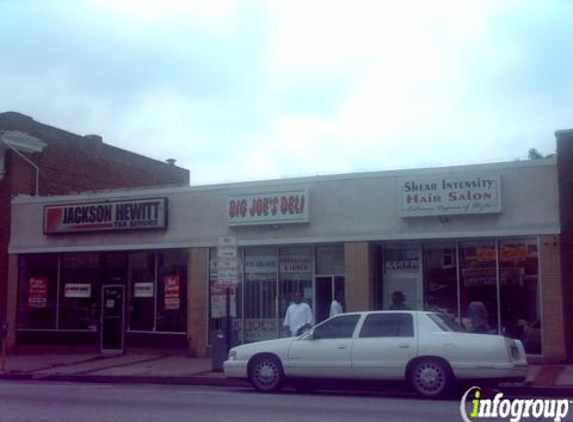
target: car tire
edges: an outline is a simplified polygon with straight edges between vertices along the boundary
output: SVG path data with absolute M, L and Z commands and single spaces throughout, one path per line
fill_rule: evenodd
M 448 395 L 453 382 L 453 378 L 450 367 L 444 362 L 438 359 L 426 358 L 418 361 L 414 363 L 409 372 L 409 383 L 418 395 L 425 398 L 440 398 Z
M 251 383 L 258 391 L 265 392 L 273 392 L 280 391 L 284 382 L 284 374 L 281 362 L 277 357 L 270 355 L 262 355 L 254 358 L 253 362 L 249 366 L 248 378 Z

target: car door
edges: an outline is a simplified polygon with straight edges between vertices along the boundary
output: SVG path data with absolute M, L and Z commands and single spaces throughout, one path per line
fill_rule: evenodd
M 302 336 L 293 342 L 289 350 L 288 359 L 285 370 L 289 376 L 325 378 L 343 378 L 352 376 L 351 365 L 351 351 L 352 339 L 361 316 L 360 314 L 343 314 L 329 319 L 318 325 L 306 335 Z
M 412 358 L 416 356 L 418 347 L 415 329 L 415 320 L 412 313 L 402 312 L 367 313 L 357 337 L 353 342 L 352 349 L 352 371 L 354 376 L 358 378 L 383 379 L 404 379 L 406 365 Z

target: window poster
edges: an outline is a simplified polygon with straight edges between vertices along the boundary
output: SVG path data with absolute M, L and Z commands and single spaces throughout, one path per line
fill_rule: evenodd
M 47 277 L 32 277 L 29 279 L 28 292 L 28 308 L 47 308 Z
M 141 282 L 137 283 L 134 283 L 134 297 L 137 298 L 153 298 L 154 294 L 154 289 L 153 282 Z
M 180 275 L 170 275 L 164 277 L 164 302 L 166 310 L 179 310 L 181 306 L 180 301 Z
M 66 283 L 64 289 L 64 296 L 67 298 L 91 298 L 91 284 L 87 283 Z

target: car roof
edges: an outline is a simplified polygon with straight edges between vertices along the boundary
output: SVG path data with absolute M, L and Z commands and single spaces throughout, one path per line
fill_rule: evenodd
M 384 314 L 401 313 L 418 314 L 422 314 L 426 315 L 431 314 L 435 314 L 435 312 L 428 311 L 410 310 L 401 310 L 397 309 L 395 310 L 383 310 L 363 311 L 349 312 L 343 313 L 348 315 L 352 314 L 357 315 Z

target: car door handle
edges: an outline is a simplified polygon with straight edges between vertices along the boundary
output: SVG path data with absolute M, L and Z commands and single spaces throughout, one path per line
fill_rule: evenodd
M 402 344 L 404 345 L 400 345 L 399 348 L 403 349 L 410 348 L 410 345 L 408 345 Z
M 344 345 L 339 345 L 338 344 L 337 349 L 346 349 L 346 346 Z

